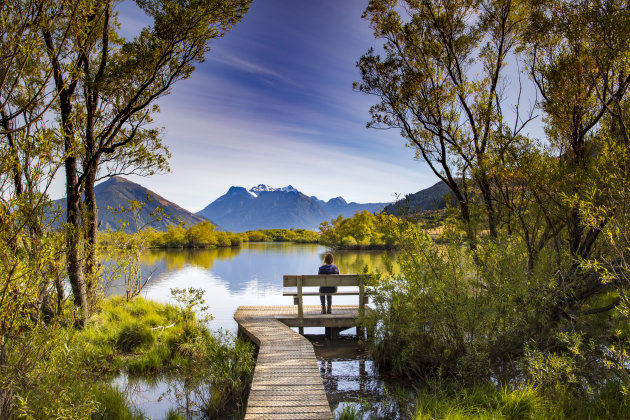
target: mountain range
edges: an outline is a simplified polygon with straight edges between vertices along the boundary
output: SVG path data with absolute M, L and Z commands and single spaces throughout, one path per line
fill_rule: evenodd
M 218 198 L 196 214 L 188 211 L 143 186 L 115 175 L 95 187 L 96 199 L 99 210 L 100 230 L 119 230 L 123 222 L 127 222 L 126 232 L 131 232 L 146 225 L 159 230 L 166 230 L 169 226 L 177 224 L 178 218 L 188 226 L 210 220 L 217 228 L 237 232 L 261 229 L 304 229 L 317 230 L 321 222 L 335 218 L 341 215 L 345 218 L 353 216 L 357 212 L 366 210 L 374 214 L 382 210 L 395 215 L 444 208 L 450 191 L 442 181 L 431 187 L 408 196 L 394 203 L 365 203 L 347 202 L 343 197 L 336 197 L 327 201 L 321 200 L 314 196 L 307 196 L 292 186 L 276 188 L 261 184 L 249 189 L 237 186 L 230 187 L 227 193 Z M 113 213 L 107 208 L 128 208 L 131 200 L 147 203 L 138 213 L 136 222 L 129 212 L 120 214 Z M 151 214 L 158 206 L 170 217 L 157 222 Z M 65 211 L 65 199 L 56 200 L 55 204 Z
M 245 187 L 235 186 L 230 187 L 227 193 L 215 200 L 197 214 L 215 221 L 224 228 L 236 232 L 240 232 L 249 230 L 283 228 L 295 228 L 317 230 L 321 222 L 339 216 L 350 217 L 358 211 L 367 210 L 371 212 L 379 212 L 387 203 L 370 203 L 362 204 L 353 202 L 348 203 L 341 197 L 333 198 L 326 202 L 314 196 L 308 197 L 290 185 L 282 188 L 276 188 L 261 184 L 247 190 Z

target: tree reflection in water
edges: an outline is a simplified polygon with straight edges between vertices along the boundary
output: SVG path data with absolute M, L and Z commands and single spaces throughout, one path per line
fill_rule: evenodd
M 156 249 L 147 251 L 142 257 L 143 273 L 154 272 L 151 280 L 143 292 L 147 298 L 165 302 L 171 302 L 170 288 L 196 287 L 204 289 L 206 301 L 214 318 L 210 325 L 213 330 L 221 329 L 236 334 L 238 327 L 232 316 L 239 305 L 292 305 L 292 298 L 282 296 L 282 276 L 286 274 L 300 274 L 317 273 L 327 248 L 314 244 L 270 243 L 246 244 L 239 248 L 199 249 Z M 341 407 L 349 402 L 364 403 L 372 414 L 397 417 L 401 411 L 388 399 L 387 385 L 394 382 L 380 378 L 368 356 L 356 349 L 357 341 L 350 339 L 355 347 L 341 356 L 333 344 L 313 340 L 326 391 L 332 408 Z M 203 386 L 199 386 L 189 379 L 157 378 L 129 378 L 124 374 L 114 380 L 114 385 L 124 385 L 129 391 L 129 399 L 150 418 L 163 418 L 169 408 L 176 408 L 194 418 L 201 415 L 201 408 L 209 397 Z M 383 251 L 337 251 L 335 255 L 335 262 L 343 273 L 361 273 L 366 266 L 369 272 L 385 272 L 387 260 L 395 257 Z M 356 296 L 336 296 L 332 304 L 357 304 Z M 323 334 L 323 328 L 307 329 L 307 333 Z M 319 298 L 315 296 L 306 305 L 319 305 Z

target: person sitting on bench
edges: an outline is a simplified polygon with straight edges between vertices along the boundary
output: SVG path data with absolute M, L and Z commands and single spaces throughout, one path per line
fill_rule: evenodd
M 337 266 L 333 264 L 334 258 L 332 253 L 328 253 L 325 255 L 324 262 L 325 264 L 319 267 L 318 274 L 323 275 L 339 274 L 339 270 Z M 321 312 L 322 314 L 331 313 L 332 295 L 325 296 L 320 294 L 321 305 L 322 307 Z M 319 288 L 319 293 L 333 293 L 337 292 L 337 286 L 324 286 Z M 326 309 L 325 301 L 327 297 L 328 306 Z

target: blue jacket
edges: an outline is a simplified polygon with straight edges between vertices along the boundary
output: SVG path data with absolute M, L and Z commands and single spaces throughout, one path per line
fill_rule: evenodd
M 338 267 L 333 264 L 325 264 L 319 268 L 318 273 L 320 275 L 337 274 L 338 276 L 339 272 Z M 327 286 L 329 287 L 323 286 L 325 287 L 320 287 L 319 292 L 322 293 L 333 293 L 337 292 L 337 286 Z
M 338 267 L 333 264 L 326 264 L 319 267 L 318 274 L 320 275 L 339 274 L 339 272 Z

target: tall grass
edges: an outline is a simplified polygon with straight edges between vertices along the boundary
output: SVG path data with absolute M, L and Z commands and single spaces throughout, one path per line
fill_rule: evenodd
M 334 416 L 334 420 L 362 420 L 363 416 L 360 408 L 353 404 L 345 404 L 342 408 L 335 411 Z
M 74 346 L 78 351 L 80 362 L 94 372 L 101 374 L 114 374 L 122 370 L 131 374 L 144 375 L 167 373 L 186 379 L 187 384 L 195 384 L 194 393 L 202 396 L 201 408 L 210 418 L 239 410 L 244 405 L 253 374 L 254 364 L 254 349 L 252 344 L 225 334 L 213 335 L 203 323 L 182 313 L 184 309 L 148 301 L 140 297 L 127 301 L 117 296 L 105 301 L 98 312 L 90 320 L 83 331 L 76 333 Z
M 144 417 L 142 413 L 130 406 L 126 399 L 125 395 L 120 390 L 109 385 L 104 384 L 94 388 L 94 398 L 98 405 L 98 410 L 90 416 L 92 420 L 143 420 Z
M 497 389 L 492 385 L 482 385 L 456 390 L 448 388 L 421 393 L 417 396 L 414 416 L 415 420 L 444 419 L 543 419 L 549 418 L 550 412 L 548 401 L 535 388 L 522 388 L 511 389 L 503 387 Z
M 600 391 L 589 396 L 574 394 L 566 394 L 562 396 L 553 395 L 533 386 L 521 386 L 515 387 L 501 386 L 497 387 L 491 384 L 463 387 L 453 383 L 442 383 L 437 386 L 417 392 L 412 418 L 418 420 L 448 419 L 452 420 L 465 419 L 538 419 L 542 420 L 551 419 L 596 419 L 600 418 L 615 419 L 630 419 L 630 410 L 627 403 L 620 397 L 618 385 L 610 384 L 603 387 Z

